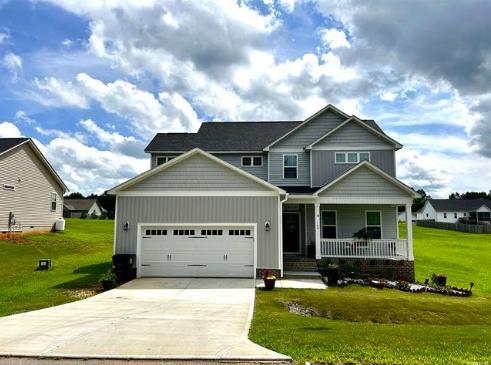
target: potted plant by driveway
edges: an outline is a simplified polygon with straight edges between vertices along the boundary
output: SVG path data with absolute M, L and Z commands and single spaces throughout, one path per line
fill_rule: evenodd
M 264 270 L 263 272 L 262 270 L 263 279 L 265 287 L 265 290 L 270 291 L 274 289 L 277 278 L 273 271 L 268 270 Z
M 117 277 L 116 276 L 112 270 L 110 270 L 102 276 L 99 281 L 105 291 L 109 290 L 113 288 L 116 282 Z

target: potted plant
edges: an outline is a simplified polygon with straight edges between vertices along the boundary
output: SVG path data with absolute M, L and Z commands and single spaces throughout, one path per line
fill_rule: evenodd
M 373 238 L 372 234 L 366 229 L 368 228 L 363 228 L 353 234 L 353 238 L 355 238 L 367 241 Z
M 109 290 L 113 288 L 117 278 L 115 274 L 112 270 L 108 270 L 108 272 L 103 275 L 100 279 L 99 281 L 105 291 Z
M 261 272 L 262 274 L 265 287 L 265 290 L 270 291 L 274 289 L 277 278 L 275 274 L 270 270 L 265 270 Z
M 318 270 L 322 277 L 328 277 L 329 271 L 328 273 L 328 269 L 330 262 L 331 261 L 327 258 L 322 258 L 318 263 Z
M 432 279 L 433 283 L 437 286 L 445 287 L 447 282 L 447 277 L 445 273 L 437 273 L 439 274 L 434 274 L 432 275 Z

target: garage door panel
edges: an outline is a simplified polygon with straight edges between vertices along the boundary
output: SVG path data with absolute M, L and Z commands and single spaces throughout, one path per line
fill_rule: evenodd
M 254 269 L 254 240 L 252 227 L 209 227 L 204 228 L 199 226 L 179 227 L 164 227 L 156 225 L 149 227 L 143 227 L 140 252 L 141 276 L 208 277 L 253 277 Z

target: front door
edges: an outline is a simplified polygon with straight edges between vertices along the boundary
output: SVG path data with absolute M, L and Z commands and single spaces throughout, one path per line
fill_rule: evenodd
M 288 212 L 283 214 L 283 249 L 284 253 L 300 253 L 300 241 L 299 236 L 300 230 L 299 226 L 300 218 L 300 214 L 297 212 Z

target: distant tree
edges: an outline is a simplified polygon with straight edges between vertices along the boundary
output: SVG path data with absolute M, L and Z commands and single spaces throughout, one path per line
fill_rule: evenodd
M 449 199 L 453 200 L 457 199 L 461 199 L 461 197 L 459 193 L 457 192 L 453 193 L 452 192 L 449 196 Z
M 458 192 L 454 193 L 449 194 L 449 199 L 468 199 L 466 200 L 473 199 L 491 199 L 491 189 L 488 193 L 484 192 L 467 192 L 459 194 Z
M 69 199 L 83 199 L 85 198 L 81 193 L 77 192 L 73 192 L 69 194 L 64 196 L 64 198 Z
M 416 198 L 413 200 L 412 209 L 413 212 L 420 210 L 423 207 L 427 200 L 431 196 L 427 196 L 426 192 L 422 189 L 418 189 L 420 190 L 417 190 L 417 193 L 421 195 L 421 198 Z

